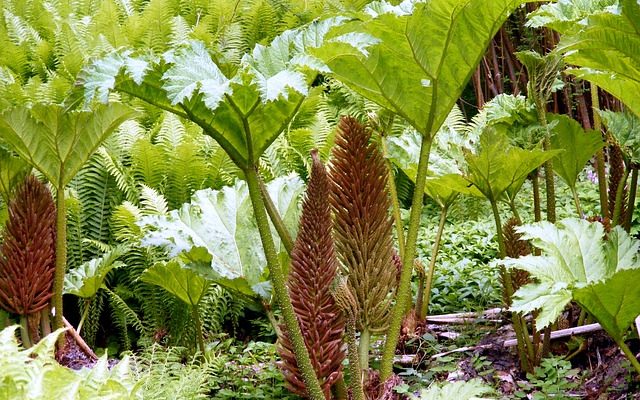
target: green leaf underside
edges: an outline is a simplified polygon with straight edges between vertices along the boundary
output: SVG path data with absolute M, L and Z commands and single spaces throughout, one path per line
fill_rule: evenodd
M 0 196 L 7 205 L 9 201 L 9 195 L 17 186 L 18 182 L 22 181 L 30 169 L 29 165 L 25 161 L 18 157 L 13 155 L 8 151 L 4 149 L 0 145 Z
M 566 71 L 578 78 L 587 80 L 597 85 L 621 100 L 631 111 L 640 117 L 640 99 L 637 95 L 640 91 L 640 54 L 636 50 L 640 45 L 640 8 L 635 0 L 620 0 L 620 6 L 612 8 L 610 12 L 597 13 L 588 17 L 586 26 L 572 34 L 563 36 L 558 48 L 564 53 L 567 63 L 577 66 Z
M 574 300 L 590 314 L 593 315 L 605 330 L 618 342 L 622 340 L 629 327 L 640 314 L 640 285 L 636 284 L 640 281 L 640 269 L 626 269 L 618 272 L 604 282 L 578 289 L 574 291 Z
M 71 294 L 87 299 L 93 297 L 103 285 L 105 279 L 108 273 L 113 269 L 122 267 L 124 263 L 115 260 L 124 253 L 123 248 L 118 247 L 99 258 L 91 260 L 67 272 L 65 276 L 64 287 L 64 293 Z
M 609 296 L 600 309 L 594 309 L 593 315 L 596 319 L 603 318 L 614 330 L 612 334 L 620 333 L 620 326 L 611 322 L 613 318 L 602 311 L 610 312 L 623 301 L 616 302 L 621 296 L 628 300 L 626 293 L 636 293 L 626 290 L 617 294 L 609 293 L 598 285 L 607 285 L 614 275 L 619 275 L 623 271 L 637 271 L 640 266 L 638 256 L 639 242 L 631 237 L 617 225 L 608 235 L 608 239 L 604 241 L 604 230 L 601 224 L 575 219 L 565 219 L 554 225 L 546 221 L 520 227 L 519 231 L 523 234 L 523 239 L 530 240 L 534 246 L 542 250 L 542 256 L 529 255 L 516 259 L 508 258 L 498 262 L 508 268 L 522 269 L 530 273 L 538 282 L 525 285 L 514 294 L 513 311 L 530 312 L 541 309 L 536 321 L 540 330 L 556 320 L 566 305 L 574 298 L 592 306 L 605 296 Z M 638 316 L 637 301 L 630 301 L 628 305 Z
M 459 97 L 484 52 L 487 45 L 509 14 L 525 1 L 501 0 L 482 2 L 463 0 L 445 0 L 436 2 L 408 3 L 400 8 L 382 5 L 375 10 L 369 8 L 373 18 L 352 21 L 333 30 L 321 48 L 311 52 L 326 63 L 337 78 L 365 97 L 399 114 L 423 135 L 434 135 Z
M 612 135 L 614 139 L 623 151 L 628 161 L 635 163 L 640 163 L 640 117 L 630 112 L 616 112 L 605 110 L 598 110 L 604 124 L 607 128 L 607 131 Z
M 168 250 L 170 257 L 179 256 L 186 267 L 198 273 L 203 277 L 250 296 L 260 295 L 267 298 L 269 289 L 266 283 L 266 261 L 262 250 L 260 238 L 255 222 L 246 184 L 239 180 L 233 187 L 226 187 L 220 190 L 205 189 L 194 193 L 191 202 L 165 216 L 144 216 L 138 223 L 146 231 L 142 243 L 147 246 L 161 246 Z M 299 211 L 298 204 L 303 188 L 302 180 L 294 176 L 279 178 L 269 183 L 267 187 L 285 223 L 291 232 L 295 232 Z M 275 244 L 280 251 L 284 250 L 279 241 Z
M 133 116 L 133 110 L 121 104 L 113 103 L 108 105 L 102 105 L 91 111 L 66 111 L 62 106 L 50 105 L 35 105 L 31 109 L 23 106 L 10 109 L 0 114 L 0 136 L 21 157 L 37 169 L 58 189 L 66 186 L 98 147 L 120 124 Z
M 132 95 L 173 113 L 192 120 L 202 127 L 205 134 L 212 136 L 224 149 L 239 167 L 244 168 L 255 163 L 293 117 L 307 94 L 317 71 L 327 71 L 326 66 L 319 60 L 306 54 L 306 48 L 319 46 L 330 27 L 341 23 L 345 18 L 333 18 L 321 21 L 316 21 L 305 27 L 285 32 L 279 36 L 267 47 L 258 45 L 251 54 L 245 55 L 236 74 L 231 78 L 224 76 L 201 42 L 193 41 L 159 57 L 133 55 L 129 50 L 120 51 L 96 61 L 82 72 L 81 79 L 84 84 L 86 102 L 96 99 L 106 103 L 109 91 L 114 90 Z
M 550 114 L 548 117 L 549 122 L 555 124 L 553 129 L 554 133 L 551 137 L 551 149 L 562 151 L 554 157 L 553 162 L 554 170 L 564 181 L 569 187 L 574 188 L 579 174 L 584 168 L 586 164 L 596 152 L 604 146 L 601 135 L 594 131 L 585 132 L 581 125 L 576 121 L 564 115 L 556 115 Z
M 557 151 L 544 151 L 540 149 L 527 150 L 515 147 L 509 146 L 507 137 L 504 133 L 506 126 L 487 127 L 480 138 L 480 148 L 478 154 L 467 153 L 466 158 L 468 166 L 468 171 L 465 177 L 469 183 L 473 184 L 489 201 L 499 201 L 506 191 L 517 192 L 524 182 L 529 173 L 557 154 Z
M 140 279 L 147 283 L 156 285 L 161 287 L 178 298 L 185 303 L 191 306 L 196 306 L 200 301 L 207 291 L 210 284 L 210 282 L 199 274 L 188 268 L 183 267 L 176 259 L 165 263 L 157 263 L 149 269 L 145 270 Z

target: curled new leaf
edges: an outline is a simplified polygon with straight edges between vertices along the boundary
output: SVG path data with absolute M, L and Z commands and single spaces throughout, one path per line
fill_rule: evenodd
M 332 185 L 331 200 L 335 215 L 335 234 L 337 251 L 345 274 L 358 302 L 359 308 L 358 329 L 366 329 L 373 333 L 381 332 L 387 328 L 392 296 L 396 286 L 396 271 L 392 259 L 393 251 L 391 231 L 392 221 L 389 212 L 391 201 L 387 193 L 387 170 L 382 157 L 375 144 L 369 144 L 370 134 L 362 125 L 352 118 L 345 117 L 340 122 L 332 159 L 331 172 Z
M 55 265 L 56 210 L 49 190 L 33 176 L 29 176 L 22 187 L 17 191 L 16 197 L 9 205 L 9 220 L 7 224 L 4 241 L 0 247 L 0 307 L 15 314 L 25 315 L 38 312 L 47 306 L 51 297 Z
M 326 398 L 330 398 L 330 387 L 342 376 L 342 361 L 345 357 L 342 341 L 345 323 L 342 313 L 332 294 L 331 287 L 337 272 L 337 263 L 332 236 L 332 224 L 329 200 L 329 182 L 325 169 L 316 151 L 312 153 L 313 161 L 312 172 L 303 206 L 299 232 L 291 256 L 291 269 L 289 274 L 288 285 L 293 306 L 316 374 L 324 391 Z M 295 393 L 305 396 L 305 386 L 295 358 L 293 344 L 286 332 L 280 339 L 279 352 L 284 362 L 283 369 L 288 388 Z

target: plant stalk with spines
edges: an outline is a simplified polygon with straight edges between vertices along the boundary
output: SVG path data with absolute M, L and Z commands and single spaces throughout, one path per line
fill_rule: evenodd
M 515 334 L 516 332 L 518 354 L 523 370 L 532 372 L 533 368 L 531 364 L 532 355 L 529 350 L 531 347 L 529 337 L 525 331 L 524 320 L 520 315 L 514 314 L 512 318 Z M 506 248 L 502 229 L 502 225 L 497 203 L 497 201 L 490 199 L 491 206 L 496 227 L 496 236 L 499 247 L 499 254 L 501 258 L 506 258 Z M 504 299 L 511 299 L 514 292 L 512 277 L 511 272 L 501 265 L 500 272 L 504 288 Z
M 387 135 L 391 130 L 395 118 L 392 114 L 381 126 L 377 127 L 381 137 L 380 138 L 381 148 L 382 152 L 388 172 L 388 189 L 392 202 L 394 223 L 396 231 L 397 240 L 400 259 L 404 259 L 404 248 L 405 244 L 404 231 L 404 225 L 401 216 L 397 190 L 393 174 L 393 168 L 392 163 L 388 156 L 388 150 L 386 140 Z
M 448 210 L 447 206 L 441 208 L 440 217 L 438 228 L 433 246 L 425 283 L 424 288 L 420 287 L 418 295 L 420 296 L 421 292 L 423 292 L 422 298 L 417 298 L 421 306 L 416 310 L 417 314 L 417 319 L 420 321 L 424 319 L 428 314 L 428 310 L 433 279 L 437 255 L 439 251 L 440 245 Z
M 271 197 L 268 192 L 266 187 L 262 179 L 259 179 L 261 193 L 266 209 L 271 221 L 275 228 L 288 254 L 290 255 L 294 244 L 291 235 L 285 226 L 283 221 Z
M 607 218 L 609 215 L 609 207 L 607 193 L 607 187 L 605 165 L 604 149 L 600 149 L 596 154 L 596 173 L 598 181 L 601 214 L 602 218 Z M 590 81 L 590 90 L 594 129 L 597 133 L 602 134 L 602 121 L 598 112 L 596 111 L 600 109 L 599 100 L 599 89 L 597 85 Z
M 261 195 L 257 171 L 257 167 L 249 168 L 243 171 L 245 175 L 257 225 L 273 283 L 276 299 L 282 311 L 284 321 L 293 346 L 293 350 L 304 381 L 309 398 L 313 400 L 324 400 L 325 396 L 317 378 L 306 347 L 285 282 L 284 274 L 278 258 L 269 223 L 269 219 Z
M 638 184 L 638 168 L 632 165 L 631 182 L 629 193 L 629 200 L 628 202 L 626 219 L 624 225 L 625 230 L 628 232 L 630 231 L 634 211 L 635 207 L 636 195 Z
M 413 260 L 416 250 L 417 240 L 420 223 L 420 219 L 422 212 L 426 179 L 427 175 L 432 140 L 430 135 L 422 135 L 421 147 L 414 191 L 412 201 L 409 224 L 407 231 L 405 246 L 405 256 L 402 260 L 402 267 L 399 285 L 397 290 L 396 303 L 393 309 L 388 331 L 384 347 L 380 370 L 380 377 L 383 382 L 391 376 L 393 368 L 393 360 L 399 339 L 399 332 L 406 309 L 411 299 L 410 286 L 411 276 L 413 268 Z

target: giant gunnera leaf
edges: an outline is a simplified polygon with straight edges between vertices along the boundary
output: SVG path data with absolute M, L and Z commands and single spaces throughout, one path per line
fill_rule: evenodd
M 134 53 L 131 49 L 121 49 L 93 62 L 84 69 L 80 76 L 87 102 L 97 101 L 108 102 L 109 91 L 118 91 L 141 99 L 160 108 L 192 121 L 202 127 L 204 133 L 214 138 L 240 168 L 246 168 L 256 163 L 260 156 L 290 122 L 306 97 L 318 71 L 327 72 L 327 67 L 317 59 L 307 54 L 306 49 L 320 46 L 329 28 L 342 22 L 345 18 L 332 18 L 320 21 L 315 21 L 304 27 L 283 32 L 267 46 L 258 44 L 251 52 L 244 55 L 234 76 L 225 76 L 202 41 L 192 41 L 163 54 Z
M 253 297 L 257 294 L 264 297 L 269 296 L 268 273 L 265 269 L 266 263 L 246 184 L 239 180 L 233 187 L 226 187 L 219 190 L 206 189 L 195 192 L 190 203 L 185 203 L 180 209 L 172 211 L 168 214 L 142 217 L 138 223 L 144 230 L 143 245 L 164 247 L 171 257 L 180 257 L 184 266 L 225 287 Z M 303 183 L 296 175 L 283 178 L 279 178 L 267 184 L 267 188 L 290 232 L 295 232 L 299 214 L 298 204 L 303 188 Z M 273 229 L 274 238 L 278 236 Z
M 640 291 L 635 283 L 640 275 L 640 261 L 638 257 L 639 241 L 629 236 L 621 227 L 617 226 L 606 236 L 602 224 L 576 219 L 565 219 L 554 225 L 548 222 L 542 222 L 521 227 L 517 230 L 536 247 L 542 250 L 542 256 L 529 255 L 516 259 L 508 258 L 499 262 L 510 268 L 526 269 L 536 281 L 520 288 L 514 295 L 512 310 L 522 312 L 539 311 L 536 323 L 540 329 L 552 323 L 572 299 L 576 301 L 598 320 L 614 339 L 619 340 L 632 322 L 640 313 Z
M 327 64 L 336 78 L 363 96 L 403 117 L 421 134 L 433 136 L 438 130 L 462 92 L 485 52 L 487 45 L 510 14 L 527 0 L 457 0 L 417 1 L 407 0 L 396 6 L 386 1 L 373 2 L 366 7 L 362 15 L 330 31 L 321 47 L 309 50 Z

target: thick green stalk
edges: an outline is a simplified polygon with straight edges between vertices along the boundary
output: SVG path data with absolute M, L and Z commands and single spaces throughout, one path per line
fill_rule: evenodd
M 257 172 L 255 168 L 249 168 L 244 171 L 257 224 L 271 277 L 276 298 L 281 309 L 285 325 L 294 348 L 294 352 L 310 399 L 315 400 L 326 400 L 310 360 L 309 354 L 285 284 L 285 277 L 279 261 L 271 232 L 267 213 L 262 200 Z
M 198 306 L 196 305 L 192 305 L 192 316 L 194 320 L 196 327 L 196 332 L 199 349 L 202 354 L 202 357 L 206 357 L 205 353 L 205 349 L 202 325 L 199 313 Z
M 629 176 L 629 170 L 630 169 L 626 168 L 624 173 L 623 178 L 619 183 L 616 189 L 616 194 L 614 210 L 613 217 L 612 226 L 620 225 L 621 223 L 620 219 L 622 211 L 622 205 L 623 201 L 624 189 L 627 180 Z
M 430 296 L 434 273 L 437 255 L 438 254 L 447 214 L 449 208 L 445 206 L 441 210 L 439 224 L 432 250 L 431 258 L 424 289 L 421 309 L 417 310 L 418 314 L 417 319 L 421 322 L 428 314 L 428 309 L 430 300 Z
M 353 400 L 366 400 L 363 388 L 363 375 L 360 366 L 358 347 L 356 340 L 355 318 L 350 315 L 347 319 L 345 334 L 348 348 L 349 368 L 351 378 L 349 387 L 352 389 Z
M 583 217 L 583 212 L 580 203 L 579 197 L 576 189 L 575 186 L 572 186 L 571 189 L 574 200 L 576 206 L 577 214 L 578 212 L 578 217 L 581 218 Z
M 393 370 L 393 361 L 399 338 L 401 324 L 411 298 L 411 289 L 410 285 L 418 233 L 423 206 L 424 190 L 428 167 L 430 150 L 432 142 L 430 135 L 423 135 L 422 140 L 417 174 L 413 196 L 410 216 L 405 245 L 405 253 L 402 259 L 402 268 L 400 280 L 397 291 L 396 302 L 393 309 L 389 327 L 387 334 L 381 362 L 380 373 L 380 377 L 382 382 L 386 381 L 391 375 Z
M 359 349 L 359 358 L 361 371 L 367 372 L 369 368 L 369 354 L 370 340 L 371 334 L 369 330 L 365 327 L 360 334 Z
M 404 237 L 404 229 L 400 211 L 400 203 L 399 205 L 397 190 L 393 174 L 393 170 L 391 162 L 388 157 L 388 152 L 384 135 L 381 139 L 383 155 L 388 172 L 388 190 L 392 201 L 394 221 L 398 243 L 398 250 L 401 261 L 404 259 L 405 248 Z
M 528 355 L 528 346 L 525 341 L 529 339 L 527 334 L 525 340 L 525 333 L 522 324 L 523 320 L 519 315 L 515 314 L 512 318 L 513 325 L 516 336 L 518 353 L 521 363 L 522 368 L 527 371 L 531 371 Z M 499 248 L 499 254 L 500 258 L 506 258 L 506 250 L 502 228 L 502 225 L 496 200 L 490 199 L 496 227 L 496 232 Z M 504 266 L 500 266 L 503 279 L 504 291 L 504 296 L 507 300 L 511 299 L 514 292 L 511 274 Z
M 33 346 L 29 333 L 30 329 L 29 331 L 28 317 L 25 315 L 21 315 L 20 318 L 20 328 L 22 343 L 23 347 L 27 349 Z
M 332 389 L 333 391 L 333 395 L 336 400 L 347 400 L 348 398 L 348 391 L 344 378 L 344 373 L 333 385 Z
M 51 332 L 51 327 L 50 316 L 49 318 L 50 311 L 48 307 L 41 311 L 41 329 L 43 337 L 49 335 Z
M 515 218 L 518 223 L 519 224 L 523 223 L 522 222 L 521 218 L 518 212 L 515 202 L 515 198 L 511 198 L 510 200 L 509 198 L 509 206 L 514 218 Z
M 293 247 L 293 240 L 280 215 L 277 208 L 273 202 L 263 181 L 259 177 L 260 189 L 261 195 L 269 217 L 275 228 L 288 254 L 291 254 Z
M 83 325 L 86 320 L 93 298 L 89 299 L 85 299 L 84 302 L 84 308 L 80 321 L 76 330 L 77 333 L 80 334 Z
M 640 375 L 640 363 L 632 352 L 623 340 L 618 341 L 616 340 L 617 343 L 620 348 L 630 361 L 637 373 Z
M 624 226 L 625 229 L 628 233 L 630 230 L 631 224 L 635 207 L 636 196 L 638 183 L 638 169 L 634 167 L 632 171 L 631 182 L 627 211 L 626 220 Z
M 534 212 L 534 221 L 537 222 L 541 221 L 541 216 L 540 193 L 540 189 L 538 175 L 538 170 L 536 169 L 531 177 L 532 181 L 533 192 Z
M 56 253 L 55 270 L 52 303 L 52 309 L 54 316 L 54 324 L 53 329 L 56 330 L 64 327 L 63 322 L 63 293 L 64 277 L 66 272 L 67 252 L 66 209 L 64 190 L 64 186 L 60 185 L 56 188 Z M 58 342 L 61 347 L 64 343 L 64 335 L 61 335 Z
M 553 168 L 553 163 L 550 159 L 544 163 L 545 179 L 547 207 L 547 220 L 552 223 L 555 223 L 556 219 L 555 194 L 555 186 Z M 544 150 L 549 150 L 550 146 L 549 134 L 544 140 L 543 145 Z
M 609 210 L 607 192 L 607 187 L 605 167 L 604 150 L 600 148 L 596 153 L 596 171 L 598 180 L 601 210 L 601 216 L 605 219 L 609 214 Z M 596 110 L 599 109 L 599 97 L 598 93 L 599 91 L 598 86 L 593 83 L 590 83 L 590 87 L 594 125 L 594 130 L 601 135 L 602 125 L 600 117 Z

